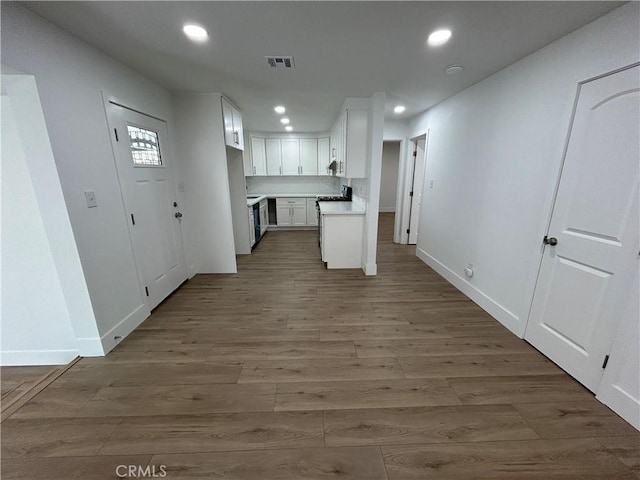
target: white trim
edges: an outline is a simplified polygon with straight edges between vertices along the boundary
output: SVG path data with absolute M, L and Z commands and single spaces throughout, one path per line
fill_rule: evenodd
M 377 274 L 377 264 L 375 263 L 368 263 L 370 264 L 363 263 L 362 265 L 362 269 L 366 276 L 376 276 Z
M 380 213 L 395 213 L 396 210 L 395 207 L 380 207 L 379 210 Z
M 141 304 L 125 318 L 102 336 L 101 341 L 105 355 L 110 351 L 123 339 L 136 329 L 144 320 L 150 316 L 150 311 L 146 308 L 145 304 Z M 120 340 L 116 341 L 115 336 L 123 337 Z
M 521 339 L 524 335 L 524 326 L 518 317 L 476 287 L 421 249 L 417 247 L 416 254 L 420 259 L 457 288 L 479 306 Z
M 41 365 L 65 365 L 75 359 L 79 354 L 77 350 L 19 350 L 17 351 L 4 351 L 0 353 L 0 364 L 3 366 L 18 366 Z
M 96 357 L 105 355 L 101 338 L 97 337 L 91 338 L 78 338 L 76 339 L 78 350 L 78 355 L 82 357 Z

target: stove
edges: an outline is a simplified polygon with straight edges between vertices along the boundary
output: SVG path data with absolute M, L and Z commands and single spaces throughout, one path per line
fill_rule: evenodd
M 316 202 L 327 201 L 352 201 L 352 187 L 344 185 L 342 188 L 342 195 L 330 196 L 321 196 L 317 198 Z

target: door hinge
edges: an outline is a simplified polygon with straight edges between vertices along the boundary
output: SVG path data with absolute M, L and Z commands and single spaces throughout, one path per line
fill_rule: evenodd
M 116 141 L 119 141 L 119 138 L 117 128 L 114 128 L 115 137 Z
M 133 214 L 131 212 L 130 216 L 131 215 L 132 224 L 135 225 L 135 219 Z
M 149 295 L 149 291 L 147 286 L 145 286 L 145 290 L 147 298 Z
M 414 157 L 417 157 L 417 151 L 414 151 L 413 154 Z
M 410 229 L 407 229 L 406 232 L 408 235 L 410 233 Z
M 603 369 L 606 368 L 607 365 L 609 360 L 609 355 L 606 355 L 603 362 L 602 367 Z
M 410 193 L 409 191 L 409 196 L 412 197 L 413 197 L 414 193 L 412 190 Z

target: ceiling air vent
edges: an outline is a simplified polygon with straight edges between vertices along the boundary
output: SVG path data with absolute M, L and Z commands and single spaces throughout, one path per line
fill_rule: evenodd
M 270 67 L 275 68 L 289 68 L 294 69 L 294 58 L 291 56 L 266 56 L 267 61 Z

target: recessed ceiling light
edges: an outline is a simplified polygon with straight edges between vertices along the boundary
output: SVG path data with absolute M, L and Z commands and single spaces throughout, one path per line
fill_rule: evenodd
M 285 113 L 286 110 L 284 106 L 279 105 L 274 107 L 274 111 L 279 114 L 281 114 Z
M 463 70 L 463 66 L 461 65 L 449 65 L 445 70 L 446 73 L 450 75 L 458 73 L 462 71 Z
M 286 131 L 291 132 L 293 129 L 293 127 L 289 125 L 288 124 L 285 128 Z
M 285 117 L 284 117 L 280 119 L 280 122 L 285 125 L 289 124 L 290 122 L 289 118 Z
M 438 30 L 430 34 L 427 41 L 428 45 L 433 46 L 439 46 L 444 44 L 451 38 L 452 32 L 446 29 Z
M 398 105 L 394 107 L 394 113 L 399 114 L 403 113 L 406 109 L 406 107 L 402 105 Z
M 191 40 L 195 42 L 205 42 L 208 38 L 208 32 L 203 28 L 197 25 L 191 24 L 187 24 L 183 26 L 183 31 L 186 36 Z

